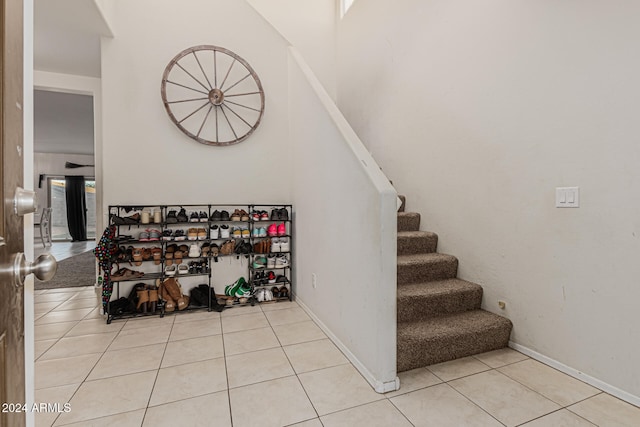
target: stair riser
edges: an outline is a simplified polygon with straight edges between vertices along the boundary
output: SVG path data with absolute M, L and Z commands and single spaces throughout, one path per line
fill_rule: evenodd
M 414 263 L 399 263 L 397 267 L 397 285 L 445 279 L 456 278 L 458 263 L 457 258 L 445 261 L 441 261 Z
M 397 371 L 400 372 L 473 355 L 506 347 L 510 336 L 510 328 L 505 327 L 492 330 L 487 330 L 477 333 L 459 336 L 447 336 L 423 341 L 415 339 L 405 340 L 399 337 L 397 343 L 398 353 Z
M 450 314 L 478 309 L 480 308 L 482 299 L 482 287 L 474 290 L 466 290 L 458 292 L 436 295 L 404 297 L 399 296 L 397 304 L 397 310 L 398 322 L 403 322 L 420 320 Z
M 405 255 L 421 253 L 432 253 L 436 252 L 437 244 L 437 236 L 398 236 L 397 249 L 397 255 Z
M 397 231 L 418 231 L 420 226 L 420 214 L 415 214 L 413 215 L 398 215 L 397 224 Z

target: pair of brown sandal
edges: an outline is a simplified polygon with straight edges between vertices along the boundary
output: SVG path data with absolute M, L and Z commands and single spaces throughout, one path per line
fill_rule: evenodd
M 136 311 L 143 313 L 155 313 L 159 299 L 158 289 L 156 285 L 147 285 L 143 283 L 140 283 L 135 285 L 137 297 L 137 302 Z
M 180 283 L 175 278 L 171 277 L 161 282 L 158 278 L 159 288 L 159 296 L 165 301 L 165 312 L 172 312 L 176 310 L 183 310 L 187 308 L 189 304 L 189 297 L 183 294 Z
M 144 272 L 137 271 L 131 270 L 127 268 L 122 268 L 111 274 L 111 281 L 117 281 L 128 280 L 134 278 L 138 278 L 144 276 Z
M 132 257 L 135 265 L 140 266 L 143 261 L 147 261 L 153 259 L 155 265 L 159 265 L 161 261 L 162 249 L 159 247 L 154 247 L 150 248 L 132 248 Z

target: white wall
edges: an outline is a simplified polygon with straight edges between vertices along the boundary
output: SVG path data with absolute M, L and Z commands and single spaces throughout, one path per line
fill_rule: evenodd
M 439 233 L 439 251 L 459 256 L 461 277 L 484 285 L 484 308 L 498 313 L 497 298 L 507 300 L 505 315 L 514 322 L 513 341 L 620 389 L 618 395 L 640 403 L 640 373 L 637 361 L 640 345 L 637 338 L 640 262 L 640 200 L 636 195 L 640 187 L 640 125 L 638 121 L 640 58 L 637 53 L 639 3 L 634 2 L 556 1 L 518 2 L 499 0 L 488 2 L 411 0 L 399 3 L 374 0 L 356 2 L 339 26 L 339 53 L 338 98 L 341 109 L 400 191 L 408 196 L 408 209 L 423 213 L 422 228 Z M 580 209 L 555 209 L 554 188 L 561 186 L 580 186 Z
M 337 4 L 336 0 L 246 0 L 269 22 L 299 51 L 322 84 L 329 95 L 335 100 L 336 92 L 335 82 L 336 78 L 335 68 L 336 64 L 335 51 Z
M 396 193 L 362 144 L 296 50 L 292 48 L 290 63 L 290 134 L 295 143 L 293 161 L 294 166 L 293 197 L 295 206 L 296 294 L 299 303 L 312 312 L 313 317 L 328 333 L 379 393 L 397 389 L 396 372 Z M 316 287 L 311 275 L 316 275 Z
M 247 3 L 229 0 L 193 0 L 181 2 L 179 7 L 173 2 L 146 0 L 134 1 L 119 0 L 114 2 L 111 24 L 116 37 L 102 40 L 102 78 L 104 98 L 104 145 L 101 155 L 103 161 L 105 204 L 212 203 L 285 203 L 290 201 L 291 173 L 289 146 L 287 142 L 287 92 L 286 43 Z M 220 147 L 201 144 L 187 137 L 172 123 L 164 109 L 160 93 L 162 75 L 169 61 L 183 49 L 202 44 L 211 44 L 229 49 L 245 59 L 257 73 L 264 87 L 266 102 L 262 123 L 248 139 L 236 145 Z

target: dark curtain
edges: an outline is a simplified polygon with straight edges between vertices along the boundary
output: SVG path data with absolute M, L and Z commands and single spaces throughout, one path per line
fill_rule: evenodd
M 86 229 L 87 217 L 87 212 L 85 196 L 85 180 L 84 176 L 65 176 L 66 209 L 67 213 L 67 222 L 69 231 L 73 241 L 87 241 Z

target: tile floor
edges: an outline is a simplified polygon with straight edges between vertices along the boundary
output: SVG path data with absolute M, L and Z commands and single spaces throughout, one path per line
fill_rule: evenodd
M 233 308 L 220 313 L 194 312 L 155 317 L 115 321 L 109 326 L 99 313 L 97 291 L 92 287 L 36 291 L 36 402 L 71 402 L 71 413 L 37 413 L 36 426 L 236 426 L 303 426 L 310 427 L 497 426 L 640 426 L 640 409 L 624 402 L 510 349 L 496 351 L 400 374 L 402 390 L 384 395 L 375 393 L 346 358 L 295 302 Z

